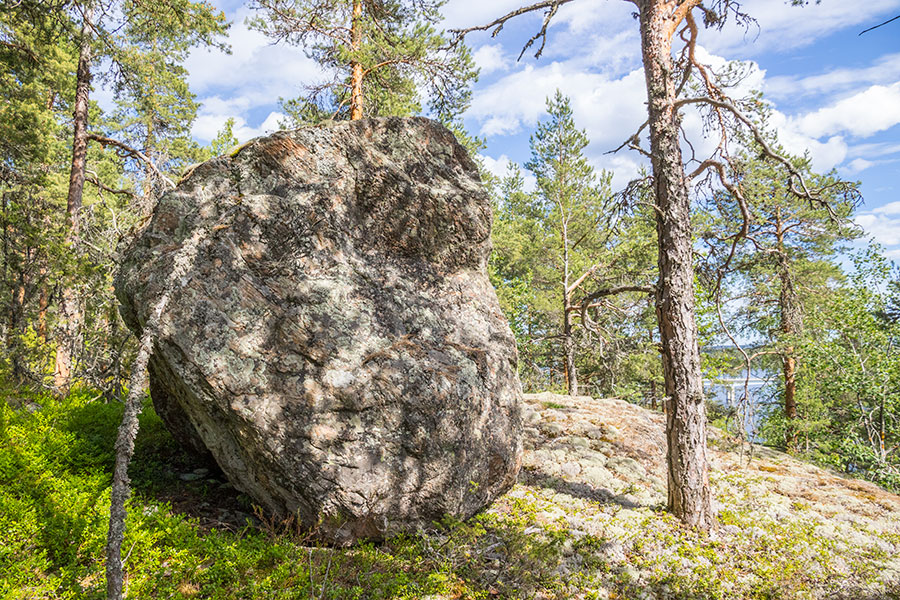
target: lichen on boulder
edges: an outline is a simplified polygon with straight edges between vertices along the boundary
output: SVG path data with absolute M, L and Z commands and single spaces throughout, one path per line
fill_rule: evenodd
M 490 204 L 471 159 L 447 129 L 427 119 L 386 118 L 281 132 L 253 141 L 232 156 L 219 157 L 197 167 L 157 204 L 151 218 L 125 251 L 116 287 L 126 325 L 139 334 L 180 245 L 200 226 L 209 232 L 192 270 L 165 313 L 150 365 L 151 393 L 155 407 L 176 438 L 196 452 L 208 452 L 234 484 L 276 515 L 295 515 L 326 538 L 342 543 L 430 527 L 443 517 L 468 518 L 513 484 L 521 461 L 520 385 L 516 377 L 516 344 L 487 277 L 486 265 L 490 250 Z

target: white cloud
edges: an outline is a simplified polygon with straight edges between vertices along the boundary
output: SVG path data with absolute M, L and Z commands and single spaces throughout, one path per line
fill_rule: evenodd
M 634 5 L 630 6 L 626 3 L 593 2 L 581 0 L 560 7 L 556 20 L 560 23 L 565 23 L 572 32 L 576 34 L 584 33 L 595 34 L 600 30 L 607 30 L 603 33 L 614 30 L 619 31 L 629 28 L 637 32 L 637 22 L 632 16 Z
M 245 19 L 253 13 L 246 4 L 237 10 L 229 38 L 233 53 L 227 54 L 218 51 L 198 50 L 192 52 L 186 63 L 191 89 L 198 94 L 202 106 L 191 133 L 199 140 L 208 142 L 229 116 L 236 119 L 236 132 L 241 140 L 258 135 L 273 128 L 270 113 L 265 122 L 253 127 L 247 124 L 246 115 L 255 109 L 271 107 L 280 97 L 290 98 L 302 93 L 304 86 L 320 82 L 325 74 L 315 62 L 305 56 L 301 49 L 284 45 L 274 45 L 262 34 L 247 27 Z
M 886 216 L 882 214 L 877 214 L 873 212 L 859 214 L 855 218 L 856 223 L 859 225 L 880 244 L 889 247 L 900 245 L 900 216 Z
M 250 127 L 243 116 L 215 114 L 204 114 L 199 116 L 193 125 L 193 135 L 199 139 L 211 140 L 222 130 L 228 118 L 234 118 L 233 134 L 242 144 L 252 139 L 281 129 L 279 122 L 286 117 L 283 113 L 272 111 L 261 124 L 255 127 Z
M 257 137 L 268 134 L 281 129 L 280 122 L 287 117 L 283 113 L 272 111 L 258 127 L 251 127 L 243 126 L 236 129 L 235 134 L 238 139 L 244 141 Z
M 900 201 L 894 201 L 857 215 L 854 220 L 876 242 L 887 248 L 886 255 L 893 260 L 900 260 Z
M 770 122 L 777 132 L 779 141 L 788 153 L 799 156 L 809 153 L 814 169 L 821 172 L 827 171 L 843 162 L 848 157 L 848 145 L 843 136 L 835 135 L 823 141 L 798 126 L 799 119 L 791 119 L 779 111 L 774 110 L 770 118 Z
M 624 150 L 614 155 L 603 155 L 591 161 L 593 165 L 596 169 L 605 169 L 611 171 L 613 174 L 611 185 L 613 191 L 624 189 L 627 184 L 638 177 L 642 166 L 647 166 L 633 153 Z
M 861 85 L 890 84 L 900 80 L 900 53 L 883 55 L 877 59 L 874 64 L 863 68 L 840 68 L 816 75 L 806 76 L 781 76 L 769 78 L 766 82 L 765 89 L 768 98 L 794 98 L 818 94 L 841 92 Z
M 831 105 L 802 116 L 796 121 L 797 128 L 807 134 L 817 138 L 838 133 L 845 133 L 860 137 L 867 137 L 890 128 L 900 122 L 900 82 L 888 86 L 874 85 L 865 90 Z
M 229 116 L 219 115 L 211 115 L 207 114 L 198 116 L 193 125 L 192 132 L 193 136 L 201 140 L 207 141 L 212 140 L 223 127 Z M 232 116 L 235 120 L 235 126 L 241 126 L 245 124 L 243 117 L 237 116 Z
M 503 178 L 507 173 L 509 163 L 511 162 L 508 156 L 504 154 L 497 158 L 496 159 L 487 155 L 480 154 L 479 157 L 487 170 L 496 177 Z
M 545 110 L 547 97 L 553 95 L 557 89 L 571 98 L 576 124 L 586 129 L 590 139 L 607 150 L 618 145 L 624 137 L 627 129 L 636 129 L 645 117 L 645 91 L 642 70 L 635 71 L 619 79 L 611 79 L 606 75 L 578 70 L 565 63 L 555 62 L 536 67 L 528 65 L 504 77 L 482 90 L 474 99 L 468 115 L 481 123 L 481 134 L 489 136 L 517 133 L 523 126 L 534 127 Z
M 852 146 L 852 151 L 854 155 L 873 158 L 880 158 L 894 154 L 900 153 L 900 144 L 894 143 L 879 142 L 879 143 L 860 144 Z
M 499 70 L 507 70 L 510 60 L 504 53 L 502 46 L 499 44 L 485 45 L 480 47 L 473 54 L 473 58 L 477 66 L 480 70 L 480 75 L 486 75 Z
M 484 166 L 490 173 L 499 178 L 503 178 L 507 175 L 510 162 L 514 162 L 508 156 L 504 154 L 495 159 L 487 155 L 480 154 L 479 156 Z M 523 184 L 523 189 L 527 192 L 531 192 L 535 190 L 537 186 L 536 179 L 533 174 L 522 168 Z
M 881 215 L 888 215 L 892 216 L 895 215 L 900 216 L 900 201 L 894 201 L 882 206 L 872 210 L 873 213 Z
M 443 26 L 448 29 L 455 28 L 462 28 L 486 24 L 503 15 L 522 6 L 522 2 L 518 0 L 493 0 L 489 1 L 481 0 L 450 0 L 441 10 L 444 19 Z
M 876 163 L 860 158 L 856 158 L 848 163 L 847 167 L 847 171 L 851 174 L 856 174 L 873 166 Z
M 725 27 L 721 33 L 708 32 L 702 39 L 705 44 L 716 52 L 722 54 L 749 56 L 774 50 L 783 50 L 805 46 L 831 33 L 848 28 L 861 29 L 879 22 L 881 17 L 894 11 L 900 6 L 900 0 L 867 0 L 863 2 L 850 2 L 846 0 L 824 0 L 801 7 L 795 7 L 785 0 L 756 0 L 743 3 L 743 7 L 756 22 L 745 29 L 733 23 Z

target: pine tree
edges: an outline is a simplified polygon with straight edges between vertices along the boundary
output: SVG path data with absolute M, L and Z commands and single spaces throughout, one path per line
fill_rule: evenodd
M 747 25 L 753 21 L 737 0 L 631 0 L 636 9 L 635 14 L 641 41 L 641 55 L 647 94 L 647 120 L 620 147 L 640 150 L 651 162 L 657 228 L 659 279 L 655 287 L 657 319 L 664 365 L 667 426 L 668 508 L 686 524 L 701 530 L 713 529 L 716 523 L 709 483 L 706 435 L 706 417 L 694 293 L 693 234 L 691 218 L 690 180 L 706 175 L 732 191 L 740 188 L 726 178 L 732 130 L 743 130 L 751 134 L 766 155 L 784 165 L 790 174 L 789 191 L 812 202 L 823 202 L 788 160 L 769 147 L 752 115 L 746 112 L 746 105 L 756 106 L 757 102 L 736 102 L 726 94 L 729 82 L 698 60 L 696 50 L 701 25 L 719 30 L 730 20 Z M 698 107 L 708 127 L 721 133 L 717 147 L 688 174 L 682 154 L 682 112 L 686 106 Z M 457 42 L 473 31 L 500 32 L 506 23 L 524 14 L 545 11 L 541 27 L 524 45 L 521 55 L 536 42 L 540 41 L 535 57 L 541 57 L 551 21 L 562 6 L 577 0 L 542 0 L 513 10 L 488 23 L 454 31 Z M 646 130 L 650 149 L 641 148 L 641 134 Z M 676 60 L 673 56 L 679 39 L 685 43 Z
M 559 302 L 561 351 L 567 394 L 578 395 L 578 376 L 576 366 L 576 339 L 574 329 L 575 295 L 590 278 L 604 265 L 601 257 L 604 241 L 601 226 L 610 196 L 609 190 L 610 174 L 604 173 L 598 186 L 595 173 L 583 153 L 589 142 L 584 131 L 576 128 L 570 102 L 558 89 L 553 99 L 547 99 L 548 120 L 539 124 L 537 129 L 530 139 L 532 158 L 525 166 L 536 176 L 538 192 L 535 198 L 545 233 L 556 240 L 549 244 L 550 259 L 555 265 Z
M 56 166 L 65 159 L 66 148 L 61 139 L 65 132 L 58 116 L 70 103 L 65 84 L 75 64 L 71 46 L 59 42 L 65 33 L 48 14 L 27 3 L 4 3 L 0 8 L 0 115 L 0 219 L 2 226 L 3 279 L 0 288 L 0 303 L 8 312 L 4 325 L 4 348 L 13 381 L 19 383 L 36 377 L 33 368 L 40 355 L 30 356 L 34 345 L 46 342 L 49 304 L 56 258 L 60 253 L 62 221 L 59 217 L 60 180 Z
M 83 218 L 86 182 L 93 182 L 99 191 L 123 191 L 99 179 L 97 170 L 88 168 L 88 146 L 92 140 L 113 151 L 123 159 L 141 161 L 148 172 L 170 182 L 146 153 L 122 140 L 92 131 L 90 92 L 97 65 L 109 66 L 109 71 L 104 74 L 134 106 L 145 105 L 137 111 L 145 116 L 145 138 L 157 135 L 152 128 L 153 101 L 148 100 L 168 85 L 162 83 L 171 73 L 173 65 L 184 59 L 189 48 L 199 44 L 216 44 L 216 37 L 225 32 L 224 16 L 206 3 L 187 0 L 158 0 L 136 3 L 122 1 L 99 6 L 89 0 L 58 5 L 45 6 L 41 0 L 23 0 L 19 7 L 20 12 L 45 12 L 62 39 L 74 47 L 78 58 L 72 85 L 74 89 L 71 154 L 66 206 L 66 242 L 73 258 L 83 254 Z M 84 347 L 83 329 L 85 317 L 84 295 L 79 294 L 78 280 L 70 277 L 61 285 L 54 376 L 55 388 L 64 393 L 70 383 L 76 358 Z M 176 84 L 185 77 L 183 71 L 168 79 L 169 90 L 187 89 Z M 168 102 L 156 102 L 156 108 L 168 109 Z M 172 123 L 178 119 L 177 115 L 161 119 Z M 148 181 L 144 191 L 152 189 Z
M 729 269 L 741 296 L 748 300 L 742 311 L 747 328 L 762 336 L 781 360 L 783 405 L 785 424 L 785 446 L 791 450 L 796 450 L 798 433 L 797 382 L 798 358 L 794 343 L 804 332 L 804 314 L 821 301 L 822 295 L 830 293 L 829 283 L 840 278 L 840 271 L 835 262 L 843 243 L 858 237 L 859 232 L 849 219 L 858 200 L 855 184 L 842 181 L 833 173 L 824 176 L 812 173 L 808 157 L 791 157 L 794 168 L 803 173 L 809 184 L 824 191 L 827 207 L 810 203 L 789 192 L 787 185 L 789 177 L 782 166 L 760 157 L 752 146 L 733 162 L 732 179 L 740 182 L 749 215 L 748 229 L 734 255 Z M 720 266 L 725 263 L 733 245 L 733 232 L 740 230 L 744 217 L 739 199 L 724 190 L 713 195 L 711 209 L 720 220 L 703 236 L 712 251 L 713 262 Z
M 446 41 L 435 29 L 442 0 L 256 0 L 253 6 L 261 13 L 250 24 L 275 40 L 300 46 L 332 76 L 332 80 L 308 89 L 309 93 L 297 99 L 281 101 L 293 124 L 299 125 L 329 118 L 348 119 L 389 115 L 404 116 L 420 113 L 423 108 L 419 90 L 427 90 L 430 111 L 446 122 L 454 121 L 464 109 L 469 99 L 469 84 L 475 75 L 472 59 L 464 45 L 449 50 Z

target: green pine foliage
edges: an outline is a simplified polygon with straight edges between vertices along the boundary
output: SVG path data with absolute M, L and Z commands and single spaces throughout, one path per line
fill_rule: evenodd
M 82 208 L 78 211 L 79 231 L 75 244 L 66 244 L 66 203 L 72 147 L 72 116 L 83 3 L 46 4 L 38 0 L 25 0 L 0 7 L 0 60 L 4 67 L 0 85 L 0 142 L 3 160 L 0 170 L 3 282 L 0 288 L 0 305 L 10 308 L 9 327 L 5 331 L 4 365 L 17 381 L 45 386 L 52 368 L 59 293 L 64 286 L 75 290 L 83 305 L 82 340 L 74 369 L 82 380 L 117 396 L 130 363 L 131 338 L 120 322 L 111 289 L 118 243 L 148 212 L 165 185 L 143 161 L 113 145 L 89 142 Z M 118 108 L 106 114 L 93 102 L 89 109 L 89 131 L 121 142 L 143 154 L 172 179 L 189 163 L 204 158 L 202 149 L 191 139 L 190 131 L 198 106 L 187 86 L 187 73 L 182 65 L 191 48 L 201 45 L 219 45 L 226 26 L 222 13 L 206 3 L 170 0 L 136 3 L 116 2 L 95 14 L 92 41 L 94 83 L 103 82 L 115 90 Z
M 640 201 L 632 212 L 622 213 L 610 189 L 611 172 L 596 173 L 584 154 L 589 141 L 583 130 L 577 129 L 569 100 L 560 92 L 547 101 L 548 119 L 540 124 L 531 138 L 532 158 L 525 166 L 536 178 L 537 190 L 526 193 L 523 173 L 513 164 L 495 190 L 494 252 L 489 271 L 504 311 L 518 340 L 520 353 L 520 374 L 526 391 L 565 390 L 565 382 L 562 350 L 564 290 L 586 275 L 570 296 L 573 305 L 595 290 L 624 284 L 645 285 L 655 280 L 655 248 L 652 215 Z M 598 395 L 618 395 L 635 399 L 650 398 L 660 372 L 659 355 L 654 340 L 656 326 L 652 307 L 645 294 L 627 293 L 614 298 L 604 298 L 583 313 L 588 320 L 586 328 L 580 310 L 570 311 L 577 348 L 576 366 L 587 393 Z
M 275 40 L 299 46 L 329 74 L 330 80 L 307 84 L 307 91 L 298 98 L 281 99 L 282 109 L 288 117 L 285 127 L 294 127 L 326 120 L 348 118 L 350 108 L 350 77 L 353 64 L 358 64 L 363 72 L 364 115 L 368 117 L 387 116 L 409 116 L 426 112 L 445 122 L 455 122 L 468 105 L 471 92 L 469 88 L 477 73 L 469 51 L 463 43 L 450 48 L 447 39 L 435 28 L 441 17 L 439 10 L 446 0 L 368 0 L 361 3 L 362 16 L 354 26 L 352 16 L 353 0 L 256 0 L 253 5 L 260 14 L 250 21 L 251 25 Z M 351 29 L 357 30 L 360 41 L 358 49 L 353 47 Z

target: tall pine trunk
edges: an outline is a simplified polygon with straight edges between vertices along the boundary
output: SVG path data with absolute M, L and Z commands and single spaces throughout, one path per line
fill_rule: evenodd
M 15 231 L 10 225 L 10 206 L 14 192 L 4 192 L 2 196 L 3 219 L 3 260 L 4 266 L 3 283 L 9 291 L 8 317 L 5 339 L 6 351 L 11 363 L 11 377 L 14 384 L 21 383 L 24 378 L 22 339 L 24 331 L 25 279 L 24 271 L 27 263 L 27 249 L 25 258 L 20 254 L 14 237 Z
M 572 330 L 571 305 L 571 293 L 569 289 L 569 252 L 567 218 L 564 214 L 562 202 L 559 202 L 562 217 L 561 238 L 563 253 L 563 277 L 562 281 L 563 309 L 562 337 L 563 343 L 563 357 L 567 394 L 571 396 L 578 396 L 578 381 L 575 363 L 575 344 Z
M 657 287 L 656 306 L 664 360 L 666 400 L 668 481 L 668 509 L 687 524 L 701 530 L 708 530 L 715 526 L 709 484 L 706 445 L 706 411 L 703 394 L 697 329 L 694 317 L 692 238 L 689 197 L 679 141 L 679 128 L 670 40 L 675 29 L 674 2 L 644 0 L 639 3 L 643 58 L 648 98 L 648 120 L 657 210 L 657 228 L 659 244 L 659 283 Z
M 363 91 L 362 87 L 363 79 L 363 68 L 358 56 L 361 46 L 362 30 L 362 0 L 353 0 L 351 28 L 351 50 L 354 54 L 351 60 L 351 87 L 350 120 L 358 120 L 363 118 Z
M 72 158 L 66 212 L 68 228 L 66 238 L 69 247 L 76 251 L 80 234 L 79 213 L 81 209 L 85 178 L 91 74 L 91 40 L 93 9 L 89 4 L 85 9 L 80 38 L 80 49 L 76 77 L 76 89 L 74 109 Z M 69 279 L 62 289 L 60 307 L 60 322 L 57 334 L 57 346 L 54 379 L 55 387 L 64 394 L 71 381 L 74 360 L 80 344 L 83 315 L 82 301 L 73 280 Z
M 567 390 L 567 394 L 571 396 L 577 396 L 579 391 L 578 379 L 575 364 L 575 344 L 572 332 L 572 323 L 569 299 L 567 295 L 564 305 L 563 318 L 563 337 L 564 365 L 566 377 Z
M 781 332 L 786 338 L 799 334 L 802 328 L 802 318 L 798 300 L 794 287 L 784 243 L 784 226 L 780 210 L 776 208 L 775 216 L 778 268 L 778 273 L 781 287 L 779 296 L 780 326 Z M 798 446 L 798 439 L 796 427 L 797 413 L 796 390 L 796 379 L 797 361 L 794 347 L 789 343 L 782 349 L 782 357 L 784 384 L 784 414 L 787 421 L 786 434 L 786 449 L 794 452 Z

